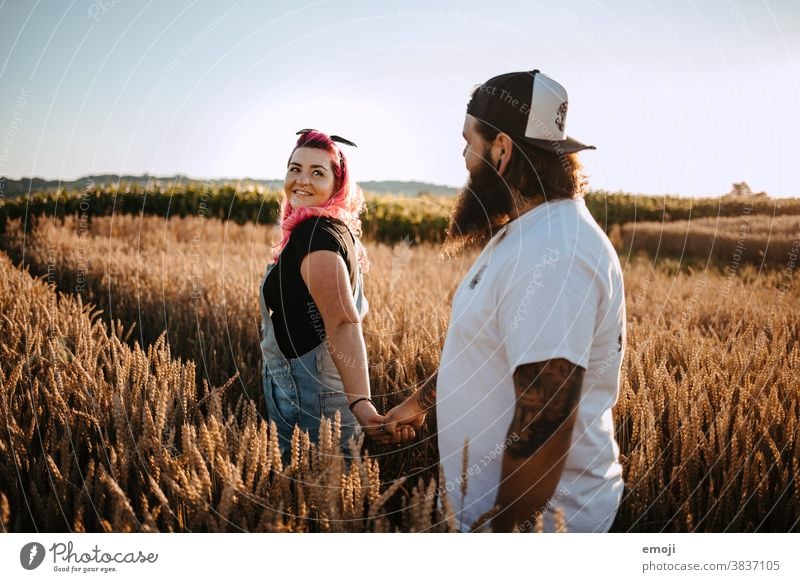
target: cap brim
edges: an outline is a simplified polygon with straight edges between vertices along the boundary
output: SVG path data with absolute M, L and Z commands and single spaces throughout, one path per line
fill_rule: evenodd
M 573 153 L 584 150 L 593 150 L 597 148 L 593 145 L 587 145 L 568 136 L 563 140 L 550 140 L 530 138 L 523 136 L 515 135 L 514 138 L 543 150 L 561 155 L 568 153 Z

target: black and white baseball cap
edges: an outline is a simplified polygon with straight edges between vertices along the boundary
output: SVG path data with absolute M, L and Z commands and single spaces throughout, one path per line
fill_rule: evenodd
M 597 149 L 592 145 L 586 145 L 566 135 L 566 120 L 568 101 L 566 89 L 560 84 L 537 70 L 508 73 L 494 77 L 477 87 L 467 107 L 467 113 L 517 140 L 560 155 L 588 149 Z

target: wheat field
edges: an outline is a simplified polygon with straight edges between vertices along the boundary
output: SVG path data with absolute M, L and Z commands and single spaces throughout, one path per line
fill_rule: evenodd
M 260 418 L 252 401 L 240 397 L 235 408 L 225 406 L 222 396 L 231 384 L 196 391 L 194 364 L 173 356 L 163 336 L 145 350 L 124 343 L 122 323 L 108 330 L 93 307 L 83 303 L 80 297 L 56 292 L 49 284 L 18 269 L 4 255 L 0 257 L 0 305 L 2 309 L 0 356 L 0 414 L 3 424 L 0 446 L 0 521 L 4 531 L 142 532 L 153 531 L 385 531 L 400 527 L 409 531 L 452 531 L 453 525 L 433 507 L 432 485 L 414 487 L 403 515 L 392 516 L 385 505 L 404 486 L 401 479 L 385 488 L 377 461 L 354 449 L 354 460 L 347 469 L 339 452 L 339 423 L 324 420 L 319 443 L 309 443 L 306 435 L 296 431 L 291 462 L 283 467 L 274 428 Z
M 1 246 L 13 261 L 3 259 L 0 390 L 3 421 L 0 455 L 0 520 L 5 531 L 283 531 L 448 531 L 453 525 L 433 501 L 438 472 L 434 418 L 429 418 L 417 441 L 398 450 L 368 446 L 348 471 L 331 456 L 332 425 L 320 443 L 308 443 L 298 434 L 291 466 L 282 467 L 264 417 L 260 391 L 257 292 L 274 233 L 269 227 L 199 219 L 126 216 L 39 223 L 29 234 L 11 220 Z M 627 488 L 613 531 L 797 531 L 800 518 L 798 398 L 800 355 L 799 304 L 793 268 L 762 270 L 745 263 L 699 269 L 672 259 L 623 258 L 628 312 L 628 340 L 620 399 L 614 411 Z M 471 258 L 447 261 L 438 256 L 437 247 L 399 243 L 393 247 L 369 243 L 372 268 L 364 280 L 371 310 L 364 323 L 375 401 L 383 411 L 399 401 L 436 368 L 448 321 L 450 299 Z M 35 281 L 18 267 L 22 263 L 40 279 Z
M 621 245 L 624 253 L 645 251 L 652 256 L 664 255 L 708 262 L 726 262 L 734 268 L 741 262 L 780 268 L 797 261 L 800 256 L 800 216 L 781 216 L 753 215 L 749 211 L 735 217 L 698 218 L 686 221 L 629 223 L 620 227 Z

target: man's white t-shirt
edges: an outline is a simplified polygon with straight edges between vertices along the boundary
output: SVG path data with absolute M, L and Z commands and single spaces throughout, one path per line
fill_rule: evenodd
M 562 357 L 585 369 L 578 414 L 562 476 L 545 514 L 545 531 L 553 531 L 555 507 L 562 507 L 568 532 L 605 532 L 611 527 L 624 490 L 611 409 L 617 400 L 625 339 L 625 308 L 622 271 L 615 250 L 588 210 L 583 199 L 553 201 L 537 206 L 508 224 L 487 244 L 454 295 L 451 318 L 438 372 L 437 393 L 438 442 L 446 489 L 462 531 L 468 531 L 472 524 L 495 505 L 501 474 L 502 461 L 515 408 L 515 392 L 512 375 L 518 366 Z M 467 494 L 462 500 L 461 490 L 464 472 L 467 477 Z M 469 442 L 466 467 L 462 461 L 465 440 Z

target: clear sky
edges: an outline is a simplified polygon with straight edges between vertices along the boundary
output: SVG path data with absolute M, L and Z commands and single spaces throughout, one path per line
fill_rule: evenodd
M 729 191 L 732 181 L 747 181 L 753 189 L 779 196 L 800 195 L 797 158 L 800 133 L 800 2 L 787 0 L 558 1 L 272 1 L 0 0 L 0 175 L 71 179 L 91 173 L 184 174 L 200 178 L 229 177 L 282 178 L 296 129 L 311 127 L 350 138 L 360 146 L 349 153 L 357 180 L 417 180 L 459 186 L 465 181 L 461 133 L 467 99 L 473 86 L 505 71 L 538 69 L 561 82 L 569 92 L 568 134 L 598 148 L 582 154 L 592 187 L 652 194 L 716 195 Z

